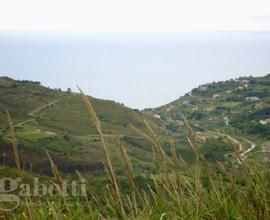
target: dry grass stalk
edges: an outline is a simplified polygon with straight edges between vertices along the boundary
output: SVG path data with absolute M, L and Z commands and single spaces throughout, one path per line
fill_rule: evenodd
M 20 163 L 20 159 L 18 150 L 17 141 L 15 134 L 15 133 L 12 121 L 10 117 L 9 111 L 7 109 L 7 113 L 6 111 L 9 126 L 10 134 L 12 142 L 12 145 L 14 153 L 15 160 L 16 166 L 18 170 L 19 174 L 20 177 L 23 178 L 23 176 Z
M 239 151 L 235 146 L 232 141 L 231 138 L 227 137 L 229 136 L 224 134 L 224 137 L 229 141 L 230 145 L 234 151 L 235 154 L 238 160 L 244 167 L 246 171 L 248 170 L 248 166 L 247 162 L 244 157 L 242 157 L 240 152 Z
M 213 174 L 213 172 L 208 162 L 200 151 L 200 149 L 199 145 L 196 140 L 196 136 L 193 131 L 187 120 L 183 117 L 182 118 L 182 119 L 184 123 L 186 130 L 187 128 L 188 136 L 188 140 L 191 146 L 198 157 L 198 159 L 200 159 L 205 163 L 208 175 L 211 179 L 211 175 Z
M 81 183 L 84 184 L 86 184 L 89 192 L 90 192 L 91 196 L 92 197 L 94 201 L 97 206 L 97 207 L 101 208 L 102 206 L 101 202 L 100 201 L 92 188 L 89 183 L 81 174 L 77 169 L 76 172 L 79 178 Z M 89 204 L 89 201 L 87 195 L 85 195 L 87 201 Z
M 8 126 L 9 126 L 10 134 L 12 142 L 13 152 L 14 150 L 15 163 L 20 176 L 23 181 L 23 172 L 21 168 L 20 162 L 20 158 L 18 150 L 17 141 L 15 133 L 13 124 L 8 110 L 7 110 Z M 27 206 L 28 216 L 30 220 L 34 220 L 33 213 L 32 214 L 32 209 L 30 207 L 31 200 L 29 196 L 29 199 L 26 194 L 25 198 L 26 206 Z
M 178 167 L 178 158 L 176 152 L 175 147 L 170 141 L 170 145 L 173 158 L 174 168 L 176 181 L 177 187 L 177 191 L 180 196 L 182 196 L 181 184 L 180 179 L 180 173 Z
M 126 150 L 122 145 L 121 148 L 121 152 L 123 159 L 124 159 L 127 171 L 128 177 L 132 190 L 137 193 L 138 191 L 138 189 L 136 183 L 134 174 L 130 159 L 129 158 L 129 157 Z
M 145 120 L 144 119 L 145 124 L 148 129 L 150 133 L 152 138 L 151 138 L 153 143 L 154 143 L 159 152 L 161 157 L 164 162 L 168 161 L 169 158 L 160 145 L 158 140 L 156 136 L 149 123 Z
M 129 127 L 130 127 L 136 132 L 143 137 L 148 140 L 151 144 L 153 155 L 153 161 L 156 162 L 156 149 L 155 151 L 156 146 L 154 142 L 151 137 L 144 132 L 134 126 L 130 124 L 129 123 Z
M 213 177 L 214 173 L 210 165 L 204 156 L 200 151 L 200 148 L 196 140 L 196 137 L 192 129 L 187 120 L 183 117 L 182 118 L 182 119 L 187 130 L 188 134 L 188 140 L 193 149 L 197 156 L 196 159 L 196 164 L 198 164 L 200 158 L 203 161 L 206 166 L 207 175 L 208 177 L 214 192 L 218 199 L 221 204 L 222 204 L 222 202 L 220 196 L 213 180 Z
M 182 121 L 184 122 L 184 125 L 186 129 L 188 134 L 188 138 L 191 145 L 196 154 L 198 155 L 200 154 L 199 151 L 199 145 L 197 144 L 196 137 L 191 127 L 185 117 L 182 117 Z
M 59 185 L 62 189 L 62 182 L 61 178 L 57 169 L 57 167 L 54 163 L 48 151 L 46 151 L 46 153 L 50 163 L 53 175 L 57 185 Z
M 137 208 L 136 193 L 139 197 L 140 196 L 139 189 L 138 191 L 137 185 L 136 183 L 134 174 L 132 165 L 126 150 L 124 147 L 124 146 L 121 145 L 121 153 L 123 158 L 125 162 L 127 172 L 128 176 L 129 183 L 130 183 L 132 194 L 132 198 L 133 206 L 135 210 L 135 213 L 137 213 Z
M 144 121 L 150 133 L 150 136 L 144 132 L 135 127 L 131 125 L 129 126 L 131 127 L 136 131 L 147 139 L 149 140 L 159 153 L 161 159 L 163 163 L 163 165 L 165 177 L 168 177 L 169 173 L 168 172 L 168 163 L 173 163 L 168 156 L 164 151 L 160 145 L 158 140 L 154 132 L 150 126 L 147 121 Z M 157 166 L 158 168 L 158 161 L 154 161 Z M 153 149 L 153 152 L 155 152 L 155 149 Z
M 199 158 L 197 155 L 196 160 L 194 176 L 195 182 L 196 199 L 196 219 L 200 219 L 199 214 L 201 204 L 202 188 L 200 180 L 201 172 L 199 162 Z
M 214 173 L 210 165 L 204 156 L 200 151 L 200 149 L 199 145 L 196 140 L 196 136 L 193 131 L 187 120 L 186 121 L 185 117 L 182 117 L 182 119 L 184 123 L 185 128 L 187 129 L 188 135 L 188 140 L 191 146 L 196 154 L 198 158 L 202 160 L 206 166 L 207 173 L 210 179 L 211 177 L 212 179 L 212 174 Z
M 70 209 L 66 198 L 66 195 L 63 190 L 62 185 L 59 185 L 54 183 L 54 184 L 56 188 L 60 194 L 64 202 L 64 205 L 66 209 L 68 212 L 69 213 L 70 213 Z
M 151 136 L 149 135 L 137 128 L 132 125 L 128 125 L 132 128 L 139 134 L 148 140 L 149 140 L 149 141 L 155 148 L 156 149 L 152 148 L 155 159 L 156 158 L 155 154 L 156 150 L 158 151 L 161 158 L 164 163 L 168 162 L 169 160 L 169 158 L 168 157 L 159 144 L 159 143 L 155 137 L 155 135 L 153 136 L 152 134 Z M 148 129 L 150 128 L 150 131 L 154 133 L 152 129 L 151 130 L 150 125 L 148 128 Z M 146 125 L 147 123 L 149 126 L 149 124 L 146 121 Z
M 64 205 L 67 211 L 70 213 L 70 211 L 66 198 L 66 196 L 63 189 L 62 181 L 57 168 L 47 150 L 46 153 L 50 162 L 51 167 L 52 171 L 55 181 L 54 185 L 55 185 L 56 188 L 59 192 L 63 199 L 64 203 Z
M 87 108 L 88 112 L 89 112 L 97 130 L 100 136 L 102 144 L 102 148 L 105 154 L 106 158 L 107 165 L 106 168 L 109 175 L 110 179 L 116 199 L 118 200 L 122 210 L 123 210 L 122 202 L 119 188 L 117 183 L 116 176 L 113 166 L 112 160 L 110 154 L 106 145 L 102 131 L 100 122 L 92 105 L 88 97 L 84 94 L 82 90 L 78 87 L 79 90 L 81 94 L 83 100 Z
M 56 220 L 60 220 L 60 219 L 57 213 L 52 204 L 48 202 L 50 209 L 50 210 L 52 214 L 54 219 Z
M 235 181 L 233 175 L 231 174 L 227 171 L 226 170 L 226 169 L 222 163 L 218 161 L 216 161 L 216 162 L 220 168 L 226 176 L 230 182 L 233 186 L 235 185 Z
M 7 213 L 4 211 L 3 210 L 4 219 L 7 220 L 9 219 Z
M 27 196 L 25 196 L 25 200 L 27 208 L 29 220 L 34 220 L 35 219 L 33 214 L 32 211 L 31 207 L 31 203 L 30 199 L 28 200 Z

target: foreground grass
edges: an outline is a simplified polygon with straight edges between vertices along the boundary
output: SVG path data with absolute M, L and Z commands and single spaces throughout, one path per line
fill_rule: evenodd
M 194 133 L 184 118 L 188 139 L 196 155 L 196 162 L 193 166 L 188 164 L 176 153 L 172 143 L 171 151 L 173 156 L 169 157 L 160 145 L 156 136 L 147 122 L 148 133 L 143 132 L 134 127 L 135 131 L 149 140 L 153 147 L 153 157 L 157 165 L 159 172 L 151 175 L 147 183 L 149 188 L 142 188 L 138 183 L 128 155 L 124 147 L 119 143 L 119 149 L 127 171 L 127 182 L 129 186 L 128 193 L 120 187 L 114 168 L 114 162 L 111 158 L 110 151 L 105 142 L 99 120 L 89 100 L 81 91 L 82 97 L 100 136 L 104 155 L 106 168 L 110 182 L 107 186 L 107 190 L 97 196 L 90 183 L 77 171 L 78 179 L 81 183 L 86 184 L 86 194 L 79 196 L 66 196 L 63 191 L 63 181 L 54 163 L 48 154 L 54 178 L 54 184 L 58 190 L 58 194 L 39 198 L 33 198 L 29 196 L 23 197 L 19 209 L 2 213 L 4 219 L 270 219 L 270 175 L 266 171 L 250 166 L 246 160 L 242 158 L 236 147 L 232 144 L 236 157 L 234 162 L 239 168 L 234 170 L 226 167 L 221 163 L 217 161 L 215 166 L 210 165 L 204 157 L 198 145 Z M 24 181 L 25 175 L 20 166 L 20 159 L 17 148 L 17 143 L 11 120 L 8 114 L 14 153 L 19 176 Z

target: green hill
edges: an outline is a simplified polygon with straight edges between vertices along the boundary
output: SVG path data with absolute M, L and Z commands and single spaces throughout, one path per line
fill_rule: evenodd
M 223 138 L 225 134 L 230 135 L 233 139 L 235 143 L 239 142 L 242 146 L 242 151 L 253 157 L 267 160 L 267 154 L 261 154 L 262 147 L 267 145 L 270 135 L 270 74 L 263 77 L 243 77 L 238 79 L 211 83 L 199 86 L 179 99 L 158 108 L 144 110 L 144 113 L 160 117 L 168 129 L 172 132 L 183 132 L 183 127 L 182 116 L 186 117 L 196 132 L 199 140 L 206 142 L 211 138 Z M 213 146 L 213 157 L 218 151 Z
M 113 168 L 109 168 L 106 177 L 103 163 L 105 156 L 102 150 L 100 138 L 79 93 L 64 92 L 43 87 L 37 82 L 17 81 L 4 77 L 0 78 L 0 164 L 0 176 L 14 178 L 22 174 L 16 181 L 23 181 L 20 188 L 26 183 L 30 188 L 34 188 L 36 176 L 45 187 L 50 185 L 53 181 L 56 187 L 55 195 L 48 194 L 39 196 L 28 194 L 21 198 L 21 204 L 11 212 L 2 212 L 6 220 L 18 217 L 29 219 L 77 219 L 81 218 L 96 219 L 163 219 L 172 219 L 178 216 L 183 219 L 215 218 L 228 219 L 237 219 L 245 217 L 247 219 L 269 219 L 269 169 L 270 161 L 269 157 L 270 147 L 269 143 L 270 75 L 263 77 L 247 77 L 229 81 L 206 84 L 194 89 L 188 94 L 173 102 L 156 109 L 147 109 L 142 112 L 128 108 L 112 101 L 96 99 L 89 97 L 98 115 L 111 156 L 116 169 L 116 175 L 112 172 Z M 17 138 L 21 167 L 15 170 L 14 155 L 8 131 L 6 111 L 8 109 L 12 118 Z M 86 195 L 64 195 L 62 176 L 69 180 L 77 180 L 86 185 Z M 160 154 L 153 155 L 151 144 L 144 135 L 132 128 L 130 124 L 139 129 L 162 144 L 156 144 Z M 54 178 L 51 178 L 51 169 L 45 150 L 48 150 L 61 173 L 54 170 Z M 148 121 L 156 135 L 151 134 L 151 129 L 147 129 L 144 120 Z M 171 154 L 169 145 L 176 146 L 176 153 Z M 86 179 L 79 175 L 75 177 L 75 170 L 79 170 Z M 126 146 L 122 150 L 124 156 L 120 155 L 120 145 Z M 10 200 L 0 205 L 11 206 Z M 233 149 L 232 144 L 240 150 L 239 154 Z M 191 146 L 196 150 L 196 156 L 192 150 Z M 186 141 L 189 136 L 190 144 Z M 188 122 L 193 129 L 189 129 Z
M 45 153 L 45 149 L 50 151 L 54 159 L 63 173 L 73 173 L 77 169 L 83 172 L 90 172 L 94 173 L 104 169 L 103 163 L 104 155 L 100 146 L 100 138 L 79 93 L 70 92 L 70 91 L 65 92 L 44 87 L 39 82 L 25 81 L 18 81 L 5 77 L 0 77 L 0 157 L 4 160 L 7 165 L 14 166 L 14 162 L 10 140 L 8 135 L 6 111 L 8 109 L 15 127 L 19 145 L 19 150 L 22 156 L 22 162 L 25 169 L 43 173 L 50 173 L 50 167 Z M 141 130 L 147 132 L 144 120 L 147 120 L 158 136 L 162 137 L 165 132 L 161 121 L 152 117 L 144 115 L 140 111 L 128 108 L 120 104 L 113 101 L 97 99 L 90 97 L 92 103 L 100 119 L 104 135 L 111 151 L 117 167 L 124 165 L 119 160 L 120 148 L 118 142 L 126 147 L 130 154 L 132 160 L 136 161 L 135 166 L 135 170 L 143 171 L 148 170 L 153 166 L 152 161 L 152 147 L 146 139 L 132 128 L 128 125 L 132 125 Z
M 155 170 L 156 166 L 153 162 L 152 144 L 141 134 L 134 130 L 130 124 L 148 134 L 150 134 L 143 121 L 147 120 L 155 132 L 162 146 L 167 154 L 171 156 L 170 147 L 171 141 L 176 147 L 177 154 L 181 155 L 187 162 L 193 162 L 194 154 L 187 141 L 185 130 L 183 125 L 182 116 L 186 117 L 194 130 L 199 144 L 205 157 L 211 162 L 217 160 L 230 163 L 232 150 L 229 142 L 235 144 L 243 156 L 247 156 L 252 161 L 257 162 L 266 161 L 262 164 L 269 164 L 270 159 L 268 158 L 270 129 L 270 75 L 263 77 L 247 77 L 221 82 L 216 82 L 202 85 L 194 89 L 189 93 L 175 101 L 155 109 L 147 109 L 141 112 L 137 110 L 131 109 L 113 101 L 97 99 L 89 97 L 101 122 L 103 133 L 112 155 L 118 174 L 122 174 L 124 165 L 120 158 L 120 146 L 124 145 L 127 149 L 133 163 L 135 172 L 139 174 Z M 49 175 L 51 171 L 45 150 L 49 151 L 56 162 L 61 172 L 70 175 L 76 170 L 96 176 L 104 173 L 104 155 L 102 151 L 100 138 L 79 93 L 67 91 L 54 90 L 43 86 L 38 82 L 13 80 L 6 77 L 0 77 L 0 161 L 11 167 L 15 166 L 8 130 L 6 110 L 9 110 L 15 129 L 18 140 L 22 164 L 25 170 Z

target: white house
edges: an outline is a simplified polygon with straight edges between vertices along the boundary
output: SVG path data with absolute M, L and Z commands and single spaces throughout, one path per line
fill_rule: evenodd
M 261 99 L 259 97 L 255 96 L 251 97 L 246 97 L 246 100 L 249 101 L 259 101 Z

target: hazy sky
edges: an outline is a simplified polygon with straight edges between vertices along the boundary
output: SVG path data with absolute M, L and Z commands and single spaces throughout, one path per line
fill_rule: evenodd
M 243 30 L 247 31 L 256 30 L 270 31 L 270 0 L 0 0 L 0 30 L 48 30 L 89 31 L 94 31 L 151 32 L 175 32 L 191 30 L 234 30 L 238 31 Z
M 74 91 L 77 83 L 89 94 L 99 98 L 116 100 L 134 108 L 155 107 L 172 101 L 200 84 L 216 80 L 224 80 L 246 75 L 263 75 L 270 72 L 270 31 L 270 6 L 270 0 L 129 0 L 0 0 L 0 75 L 6 75 L 16 79 L 24 79 L 41 81 L 46 86 L 65 89 L 70 86 Z

